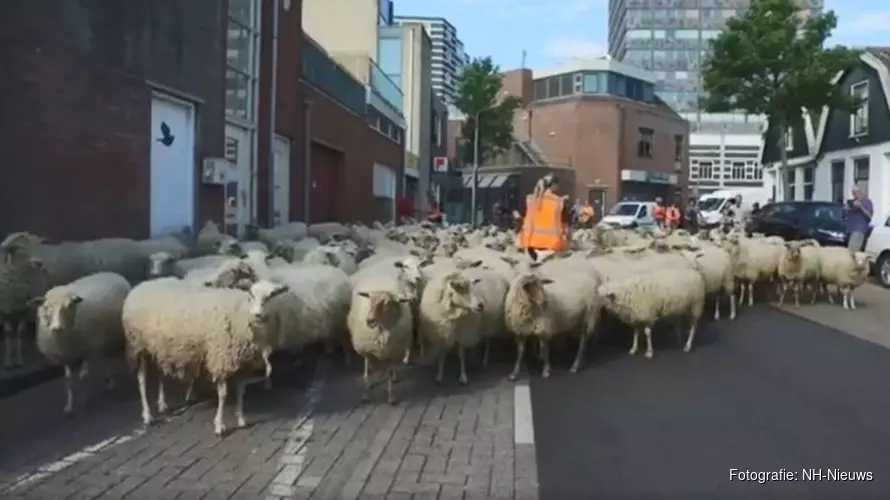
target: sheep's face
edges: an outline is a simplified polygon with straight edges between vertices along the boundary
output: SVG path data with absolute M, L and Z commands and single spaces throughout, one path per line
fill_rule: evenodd
M 339 257 L 334 250 L 327 249 L 323 251 L 323 257 L 326 265 L 336 268 L 340 266 L 341 262 Z
M 41 297 L 33 299 L 32 303 L 39 304 L 37 312 L 37 318 L 41 325 L 50 333 L 56 335 L 71 328 L 75 321 L 78 305 L 84 300 L 78 294 L 68 292 L 67 293 L 56 294 L 49 297 Z
M 231 237 L 226 237 L 216 243 L 216 249 L 218 254 L 223 255 L 229 255 L 239 257 L 244 256 L 244 248 L 237 240 Z
M 247 291 L 250 299 L 250 305 L 249 312 L 251 320 L 251 324 L 265 323 L 268 319 L 268 311 L 266 307 L 271 300 L 280 295 L 289 291 L 289 287 L 283 284 L 264 280 L 255 283 L 249 287 Z
M 414 286 L 419 287 L 423 279 L 422 269 L 432 264 L 433 260 L 427 257 L 420 259 L 413 257 L 409 257 L 394 263 L 394 266 L 402 271 L 404 278 Z
M 174 272 L 172 267 L 176 260 L 173 255 L 167 252 L 157 252 L 152 254 L 148 257 L 149 261 L 149 276 L 154 277 L 162 277 L 171 275 Z
M 801 248 L 799 245 L 792 243 L 788 243 L 785 245 L 786 257 L 790 262 L 795 263 L 800 262 L 801 258 Z
M 259 277 L 254 267 L 249 263 L 244 260 L 234 260 L 222 264 L 213 277 L 204 283 L 206 287 L 240 289 L 248 292 L 252 286 L 259 281 Z
M 290 245 L 283 243 L 278 243 L 273 247 L 271 251 L 271 255 L 276 256 L 281 258 L 289 263 L 293 263 L 296 257 L 295 251 Z
M 472 284 L 479 283 L 480 279 L 469 280 L 455 273 L 446 278 L 446 283 L 442 292 L 441 302 L 445 309 L 456 316 L 468 312 L 482 312 L 485 307 L 473 290 Z
M 553 282 L 551 279 L 541 277 L 534 274 L 526 274 L 519 277 L 516 284 L 521 293 L 534 308 L 538 310 L 542 310 L 546 308 L 548 303 L 547 294 L 545 293 L 544 286 Z
M 365 292 L 363 291 L 356 294 L 369 300 L 368 312 L 365 319 L 367 327 L 373 329 L 379 328 L 382 325 L 391 324 L 398 320 L 402 312 L 402 304 L 407 304 L 412 302 L 413 298 L 407 295 L 398 295 L 389 291 L 375 291 Z

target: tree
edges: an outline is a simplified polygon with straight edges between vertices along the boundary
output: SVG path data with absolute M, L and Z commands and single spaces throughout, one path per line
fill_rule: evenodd
M 771 134 L 777 134 L 783 169 L 787 166 L 786 135 L 788 128 L 802 124 L 803 111 L 816 111 L 825 108 L 853 111 L 861 104 L 832 81 L 838 73 L 853 68 L 858 62 L 859 52 L 842 46 L 825 48 L 825 42 L 838 24 L 834 11 L 811 15 L 805 20 L 798 16 L 800 0 L 753 0 L 743 17 L 728 20 L 725 30 L 712 42 L 710 55 L 703 67 L 702 78 L 706 96 L 703 100 L 705 110 L 711 112 L 739 110 L 767 117 Z
M 473 148 L 477 117 L 479 122 L 479 160 L 482 164 L 484 158 L 493 156 L 509 148 L 513 139 L 513 116 L 520 103 L 518 98 L 512 96 L 502 97 L 502 76 L 498 67 L 494 65 L 490 57 L 475 59 L 463 69 L 458 82 L 458 94 L 455 105 L 467 117 L 462 127 L 462 137 L 466 139 L 469 148 Z

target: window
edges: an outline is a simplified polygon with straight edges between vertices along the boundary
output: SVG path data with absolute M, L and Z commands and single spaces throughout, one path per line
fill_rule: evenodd
M 227 54 L 226 85 L 225 93 L 226 113 L 230 116 L 235 116 L 249 120 L 253 120 L 255 111 L 253 105 L 256 93 L 257 75 L 256 63 L 259 45 L 258 41 L 259 29 L 258 5 L 249 0 L 231 0 L 229 3 L 226 54 Z
M 792 127 L 787 127 L 785 134 L 785 150 L 789 152 L 794 150 L 794 136 Z
M 544 79 L 534 81 L 534 99 L 538 100 L 547 99 L 547 81 L 548 80 Z
M 840 160 L 831 162 L 831 200 L 838 203 L 842 203 L 844 199 L 845 170 L 846 172 L 845 161 Z
M 732 180 L 745 180 L 745 162 L 742 161 L 732 162 L 731 171 L 731 176 Z
M 814 187 L 815 167 L 803 167 L 803 190 L 804 200 L 809 201 L 813 201 Z
M 674 148 L 675 146 L 674 155 L 674 160 L 678 162 L 683 161 L 684 145 L 684 137 L 681 135 L 674 135 Z
M 865 189 L 865 192 L 868 192 L 868 188 L 870 176 L 870 157 L 862 157 L 854 159 L 854 184 Z
M 605 85 L 601 86 L 599 84 L 599 74 L 585 74 L 583 77 L 583 93 L 598 93 L 606 91 Z
M 713 171 L 714 171 L 712 162 L 700 162 L 700 173 L 699 178 L 704 179 L 711 179 L 713 175 Z
M 850 90 L 851 95 L 860 101 L 860 106 L 855 112 L 851 114 L 850 121 L 850 136 L 853 137 L 868 135 L 868 103 L 869 95 L 868 80 L 851 85 Z
M 643 218 L 647 216 L 648 214 L 647 206 L 645 204 L 641 204 L 640 207 L 639 211 L 637 215 L 637 218 Z
M 786 192 L 785 200 L 790 201 L 796 199 L 796 168 L 789 168 L 785 173 L 785 188 L 786 186 L 785 194 Z
M 639 134 L 638 145 L 638 156 L 644 158 L 652 158 L 653 152 L 654 130 L 652 129 L 640 127 L 638 130 Z

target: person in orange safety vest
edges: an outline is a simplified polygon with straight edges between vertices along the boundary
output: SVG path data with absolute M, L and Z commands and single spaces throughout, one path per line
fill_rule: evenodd
M 663 229 L 665 228 L 666 208 L 661 197 L 655 197 L 655 206 L 653 210 L 653 217 L 656 223 L 659 228 Z
M 674 230 L 679 226 L 680 218 L 680 212 L 676 205 L 672 204 L 666 208 L 665 215 L 665 228 L 670 230 Z
M 555 253 L 566 249 L 568 245 L 569 208 L 565 203 L 565 198 L 558 195 L 558 179 L 552 174 L 548 174 L 539 180 L 535 187 L 534 192 L 526 197 L 526 211 L 517 241 L 519 248 L 526 250 L 533 260 L 539 261 Z
M 587 228 L 591 227 L 594 217 L 595 213 L 593 208 L 589 201 L 585 201 L 581 207 L 578 216 L 578 222 L 581 228 Z

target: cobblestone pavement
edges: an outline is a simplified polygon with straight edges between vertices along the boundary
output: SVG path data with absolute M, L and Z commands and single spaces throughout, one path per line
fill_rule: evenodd
M 801 307 L 797 308 L 786 303 L 782 310 L 829 327 L 840 330 L 865 340 L 890 348 L 890 291 L 874 284 L 866 283 L 854 292 L 857 310 L 844 310 L 837 298 L 834 305 L 823 301 L 813 305 L 808 304 L 808 296 L 802 298 Z
M 249 388 L 246 409 L 250 426 L 220 439 L 212 435 L 211 420 L 216 405 L 208 400 L 170 417 L 167 422 L 144 430 L 139 423 L 139 406 L 134 393 L 96 400 L 87 412 L 69 419 L 61 416 L 64 389 L 58 380 L 0 401 L 3 426 L 0 432 L 0 498 L 15 500 L 50 499 L 255 499 L 259 498 L 366 499 L 537 499 L 537 484 L 534 444 L 514 444 L 514 387 L 495 366 L 490 374 L 476 376 L 467 388 L 447 381 L 440 387 L 433 385 L 430 372 L 415 368 L 398 385 L 402 403 L 393 408 L 380 396 L 371 404 L 361 404 L 357 373 L 322 362 L 314 377 L 308 367 L 290 376 L 294 383 L 278 383 L 270 393 L 257 386 Z

